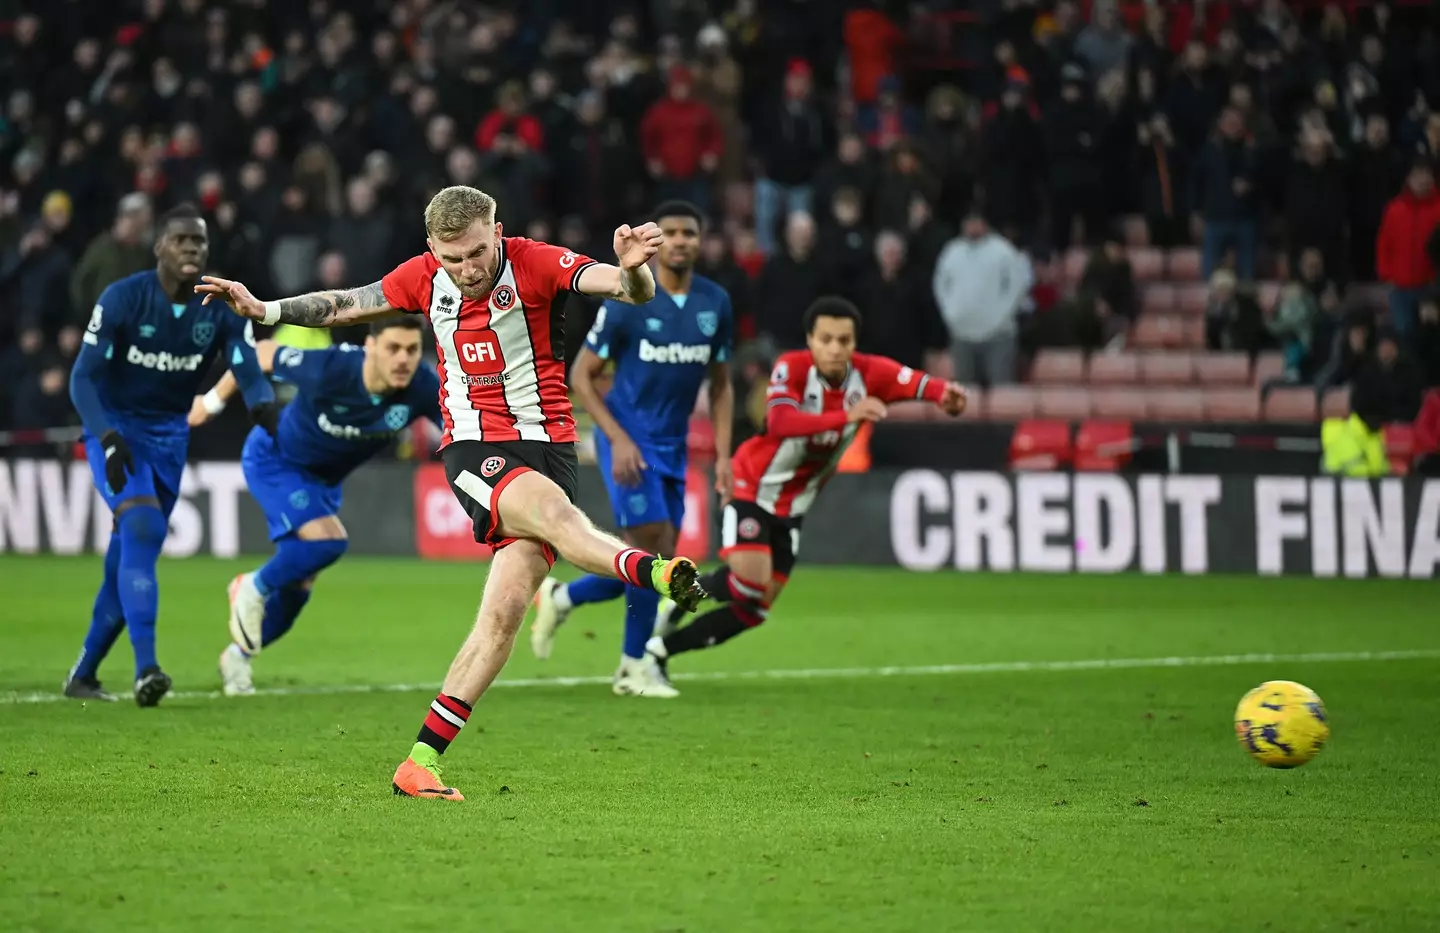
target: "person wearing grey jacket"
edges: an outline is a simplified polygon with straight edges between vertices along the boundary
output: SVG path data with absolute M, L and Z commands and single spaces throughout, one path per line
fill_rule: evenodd
M 950 335 L 955 380 L 963 384 L 1001 385 L 1016 382 L 1016 355 L 1019 312 L 1033 282 L 1033 272 L 1027 257 L 1003 237 L 992 232 L 982 216 L 974 212 L 965 219 L 961 236 L 950 241 L 938 257 L 933 278 L 934 298 Z

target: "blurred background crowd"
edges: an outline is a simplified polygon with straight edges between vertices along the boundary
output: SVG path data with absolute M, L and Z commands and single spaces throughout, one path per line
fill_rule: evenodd
M 1430 4 L 1011 0 L 891 3 L 832 0 L 528 0 L 524 4 L 465 0 L 51 0 L 38 13 L 0 2 L 0 430 L 74 424 L 65 382 L 86 317 L 106 283 L 152 265 L 153 216 L 179 201 L 195 201 L 210 219 L 211 266 L 268 298 L 369 282 L 423 248 L 422 206 L 439 187 L 464 182 L 494 193 L 505 229 L 606 257 L 613 227 L 641 219 L 660 198 L 687 197 L 710 214 L 700 271 L 729 289 L 738 315 L 746 385 L 775 351 L 803 345 L 802 313 L 815 296 L 836 291 L 854 298 L 866 315 L 863 348 L 991 386 L 1023 380 L 1038 348 L 1120 349 L 1132 342 L 1145 310 L 1132 253 L 1196 258 L 1187 274 L 1206 288 L 1200 349 L 1284 353 L 1280 383 L 1334 385 L 1361 379 L 1387 420 L 1412 418 L 1424 386 L 1440 384 L 1440 308 L 1435 299 L 1440 202 L 1431 162 L 1440 152 L 1440 14 Z M 577 347 L 594 311 L 572 299 L 567 339 Z

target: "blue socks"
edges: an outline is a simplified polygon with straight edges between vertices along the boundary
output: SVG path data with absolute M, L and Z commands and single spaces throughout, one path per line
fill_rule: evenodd
M 349 544 L 346 539 L 314 540 L 302 540 L 292 534 L 278 540 L 276 554 L 255 574 L 255 585 L 261 594 L 267 596 L 311 578 L 343 556 Z
M 267 598 L 262 626 L 262 647 L 269 646 L 287 633 L 291 628 L 310 596 L 310 591 L 307 587 L 295 586 L 272 591 Z
M 112 533 L 105 556 L 103 581 L 95 600 L 90 627 L 85 638 L 81 654 L 72 672 L 73 677 L 91 679 L 96 677 L 99 666 L 126 625 L 118 591 L 118 575 L 121 553 L 120 534 Z
M 624 637 L 622 651 L 626 657 L 638 659 L 645 657 L 645 644 L 652 637 L 660 598 L 659 594 L 652 590 L 634 586 L 627 586 L 625 590 L 625 603 L 626 607 Z
M 572 607 L 617 599 L 625 593 L 627 588 L 623 581 L 615 578 L 592 575 L 586 575 L 566 585 L 567 594 Z
M 118 519 L 118 534 L 120 545 L 117 579 L 117 592 L 134 653 L 137 679 L 142 672 L 157 665 L 155 644 L 158 609 L 158 587 L 156 579 L 156 567 L 168 529 L 168 521 L 158 507 L 141 505 L 129 508 Z

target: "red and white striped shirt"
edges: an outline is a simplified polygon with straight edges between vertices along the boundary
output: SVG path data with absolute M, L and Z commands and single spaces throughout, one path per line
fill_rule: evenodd
M 777 517 L 803 517 L 860 427 L 847 421 L 847 411 L 868 395 L 888 403 L 915 399 L 939 403 L 946 383 L 886 357 L 855 352 L 848 374 L 834 387 L 820 375 L 809 350 L 786 352 L 774 363 L 768 393 L 766 433 L 745 441 L 733 454 L 734 499 L 754 503 Z
M 565 382 L 564 339 L 564 296 L 573 287 L 580 272 L 595 261 L 562 247 L 518 237 L 502 237 L 495 284 L 485 298 L 465 299 L 433 254 L 427 252 L 400 265 L 385 276 L 380 284 L 391 307 L 428 316 L 436 338 L 441 386 L 440 399 L 444 425 L 441 447 L 457 440 L 575 442 L 577 434 Z

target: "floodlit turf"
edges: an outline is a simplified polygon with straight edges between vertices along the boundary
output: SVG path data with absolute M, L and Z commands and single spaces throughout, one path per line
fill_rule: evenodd
M 678 681 L 685 695 L 673 703 L 613 698 L 604 685 L 497 688 L 481 705 L 450 755 L 448 776 L 470 799 L 460 806 L 392 798 L 388 777 L 409 746 L 430 698 L 425 692 L 327 694 L 325 686 L 436 683 L 466 629 L 484 574 L 483 567 L 349 559 L 326 575 L 294 633 L 256 664 L 257 686 L 318 691 L 237 701 L 180 695 L 158 709 L 17 700 L 55 691 L 86 626 L 97 561 L 5 558 L 0 563 L 0 923 L 4 931 L 672 931 L 1419 931 L 1440 929 L 1435 883 L 1440 876 L 1440 622 L 1432 583 L 1287 580 L 967 576 L 803 567 L 764 629 L 675 665 L 677 674 L 1315 652 L 1413 651 L 1422 657 L 1157 667 Z M 218 689 L 213 659 L 225 642 L 223 586 L 242 564 L 197 560 L 162 565 L 161 660 L 184 692 Z M 1311 766 L 1286 773 L 1255 766 L 1234 743 L 1230 714 L 1245 689 L 1274 677 L 1302 680 L 1328 702 L 1334 741 Z M 617 657 L 620 606 L 575 614 L 548 665 L 532 660 L 524 636 L 506 677 L 608 675 Z M 101 677 L 123 689 L 131 670 L 124 641 Z

